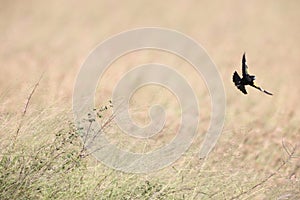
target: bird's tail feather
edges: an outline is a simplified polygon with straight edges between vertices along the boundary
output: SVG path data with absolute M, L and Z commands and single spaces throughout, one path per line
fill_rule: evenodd
M 265 93 L 269 95 L 274 95 L 271 93 L 266 90 L 265 90 L 262 88 L 253 84 L 254 85 L 250 85 L 259 90 L 260 90 L 260 91 Z

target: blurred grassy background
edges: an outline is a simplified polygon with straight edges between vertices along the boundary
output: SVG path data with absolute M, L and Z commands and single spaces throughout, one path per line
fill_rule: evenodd
M 26 99 L 32 87 L 44 71 L 44 76 L 32 100 L 22 135 L 31 138 L 30 134 L 37 131 L 41 134 L 55 132 L 60 123 L 71 119 L 71 114 L 61 110 L 71 110 L 72 94 L 73 88 L 80 66 L 93 48 L 100 42 L 117 33 L 138 27 L 153 26 L 174 29 L 192 37 L 204 47 L 217 66 L 223 79 L 227 97 L 226 121 L 222 135 L 204 168 L 198 169 L 199 164 L 195 157 L 183 158 L 172 166 L 180 171 L 173 171 L 168 168 L 156 174 L 138 177 L 136 182 L 131 176 L 115 172 L 110 172 L 116 180 L 123 180 L 121 189 L 120 198 L 128 191 L 134 195 L 139 186 L 148 187 L 143 181 L 158 177 L 171 192 L 166 194 L 168 198 L 204 198 L 214 194 L 217 199 L 230 198 L 255 184 L 277 169 L 285 155 L 282 145 L 282 139 L 294 145 L 300 141 L 300 128 L 299 100 L 300 94 L 299 79 L 300 47 L 299 43 L 300 27 L 300 2 L 295 0 L 285 1 L 240 1 L 236 0 L 226 1 L 165 1 L 161 2 L 147 1 L 90 1 L 86 3 L 79 1 L 10 1 L 2 0 L 0 8 L 0 119 L 1 125 L 0 137 L 5 138 L 15 131 Z M 199 125 L 199 135 L 189 153 L 196 154 L 209 119 L 209 96 L 201 77 L 195 76 L 189 66 L 173 56 L 160 52 L 145 51 L 132 54 L 114 63 L 99 85 L 98 104 L 103 105 L 110 97 L 111 88 L 122 74 L 135 65 L 154 60 L 174 66 L 185 75 L 192 84 L 198 96 L 203 123 Z M 286 195 L 294 196 L 299 195 L 299 158 L 296 158 L 259 189 L 248 193 L 246 197 L 258 199 Z M 177 104 L 167 91 L 159 90 L 156 96 L 136 96 L 132 105 L 140 108 L 139 112 L 133 113 L 133 118 L 142 123 L 147 123 L 145 100 L 149 104 L 155 102 L 170 103 L 165 105 L 170 113 L 168 127 L 170 135 L 177 128 Z M 245 96 L 235 88 L 231 80 L 233 70 L 240 70 L 241 57 L 244 50 L 247 54 L 247 60 L 250 72 L 257 76 L 257 84 L 274 93 L 272 98 L 249 88 L 249 95 Z M 151 147 L 163 144 L 168 141 L 158 137 L 152 141 Z M 126 180 L 131 180 L 136 188 L 126 186 Z M 156 199 L 157 191 L 149 195 Z M 99 166 L 89 165 L 95 171 Z M 156 88 L 148 88 L 151 93 Z M 67 119 L 61 116 L 68 115 Z

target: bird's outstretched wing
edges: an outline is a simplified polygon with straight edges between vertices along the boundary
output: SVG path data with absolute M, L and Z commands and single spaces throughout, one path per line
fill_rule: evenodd
M 269 95 L 273 95 L 273 94 L 265 90 L 260 87 L 255 85 L 256 84 L 253 84 L 249 85 L 261 91 L 262 92 L 263 92 Z
M 242 59 L 242 73 L 243 77 L 244 77 L 249 74 L 248 71 L 248 66 L 246 64 L 246 59 L 245 54 L 244 52 Z
M 244 85 L 241 83 L 241 79 L 237 72 L 235 71 L 233 75 L 233 81 L 236 87 L 240 90 L 245 94 L 247 94 L 247 92 Z

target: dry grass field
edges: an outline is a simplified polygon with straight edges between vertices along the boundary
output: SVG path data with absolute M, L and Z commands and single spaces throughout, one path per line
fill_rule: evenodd
M 300 47 L 299 43 L 300 27 L 300 2 L 296 0 L 282 1 L 240 1 L 236 0 L 224 1 L 128 1 L 74 1 L 0 0 L 0 188 L 0 199 L 279 199 L 300 199 L 300 80 Z M 152 26 L 174 29 L 192 37 L 203 46 L 216 65 L 223 80 L 226 94 L 226 116 L 223 132 L 217 144 L 206 160 L 199 160 L 197 155 L 210 119 L 210 97 L 203 79 L 194 72 L 191 66 L 174 55 L 164 52 L 147 50 L 131 53 L 114 62 L 99 82 L 96 95 L 96 107 L 108 105 L 113 87 L 124 74 L 133 67 L 148 62 L 157 62 L 172 66 L 181 73 L 192 86 L 198 99 L 201 116 L 197 136 L 190 148 L 179 160 L 162 170 L 147 174 L 129 174 L 113 170 L 102 164 L 84 151 L 76 128 L 73 124 L 72 105 L 72 91 L 81 65 L 94 47 L 112 35 L 135 28 Z M 179 125 L 180 109 L 175 97 L 167 89 L 156 86 L 148 86 L 137 91 L 131 101 L 131 114 L 137 124 L 146 125 L 149 121 L 147 114 L 149 106 L 155 103 L 164 105 L 167 113 L 166 126 L 163 133 L 145 141 L 122 135 L 114 123 L 110 123 L 105 134 L 118 146 L 135 151 L 150 151 L 164 145 L 173 137 Z M 268 96 L 250 87 L 246 96 L 236 89 L 232 82 L 232 73 L 236 70 L 241 71 L 241 57 L 243 52 L 247 52 L 247 61 L 250 72 L 257 76 L 257 84 L 274 93 L 274 96 Z M 32 96 L 24 114 L 24 108 L 31 92 L 42 74 L 42 78 Z M 110 109 L 103 113 L 104 119 L 112 113 Z

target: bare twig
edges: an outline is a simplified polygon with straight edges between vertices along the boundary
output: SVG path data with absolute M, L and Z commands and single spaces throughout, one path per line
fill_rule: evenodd
M 261 186 L 271 179 L 274 176 L 292 159 L 296 151 L 297 147 L 297 145 L 294 146 L 290 149 L 288 149 L 286 145 L 282 139 L 282 144 L 283 148 L 287 154 L 288 156 L 276 170 L 276 171 L 267 176 L 267 177 L 247 190 L 242 192 L 236 196 L 232 197 L 231 200 L 235 199 L 239 199 L 242 196 L 252 191 L 260 186 Z
M 104 131 L 105 127 L 106 129 L 108 125 L 112 122 L 115 117 L 115 114 L 113 114 L 107 119 L 109 120 L 106 120 L 104 124 L 102 124 L 99 130 L 100 131 L 97 131 L 94 135 L 92 139 L 92 142 L 97 136 L 97 135 Z
M 94 149 L 93 151 L 88 153 L 86 151 L 85 153 L 86 147 L 86 146 L 95 140 L 97 136 L 103 132 L 112 122 L 116 116 L 116 112 L 113 112 L 105 122 L 100 126 L 99 130 L 95 131 L 93 135 L 91 135 L 91 139 L 88 139 L 88 134 L 90 133 L 90 129 L 92 124 L 93 123 L 96 121 L 91 121 L 84 139 L 82 146 L 82 148 L 80 152 L 80 157 L 84 158 L 100 150 L 101 148 Z M 117 110 L 119 109 L 119 105 L 116 109 Z M 110 103 L 112 103 L 111 100 Z
M 36 90 L 44 74 L 45 73 L 42 73 L 39 79 L 34 86 L 30 93 L 28 97 L 22 113 L 20 122 L 16 131 L 13 141 L 13 146 L 15 142 L 23 125 L 23 119 L 27 112 L 29 105 L 34 93 L 35 93 Z
M 98 134 L 99 134 L 112 122 L 115 117 L 115 116 L 113 113 L 108 120 L 103 124 L 97 132 L 96 131 L 94 135 L 93 135 L 91 140 L 90 140 L 91 142 L 94 141 Z M 85 146 L 89 144 L 85 143 L 87 142 L 86 140 L 82 147 L 82 149 L 80 155 L 83 159 L 84 158 L 100 150 L 102 148 L 98 148 L 94 150 L 91 152 L 83 154 L 86 149 Z

